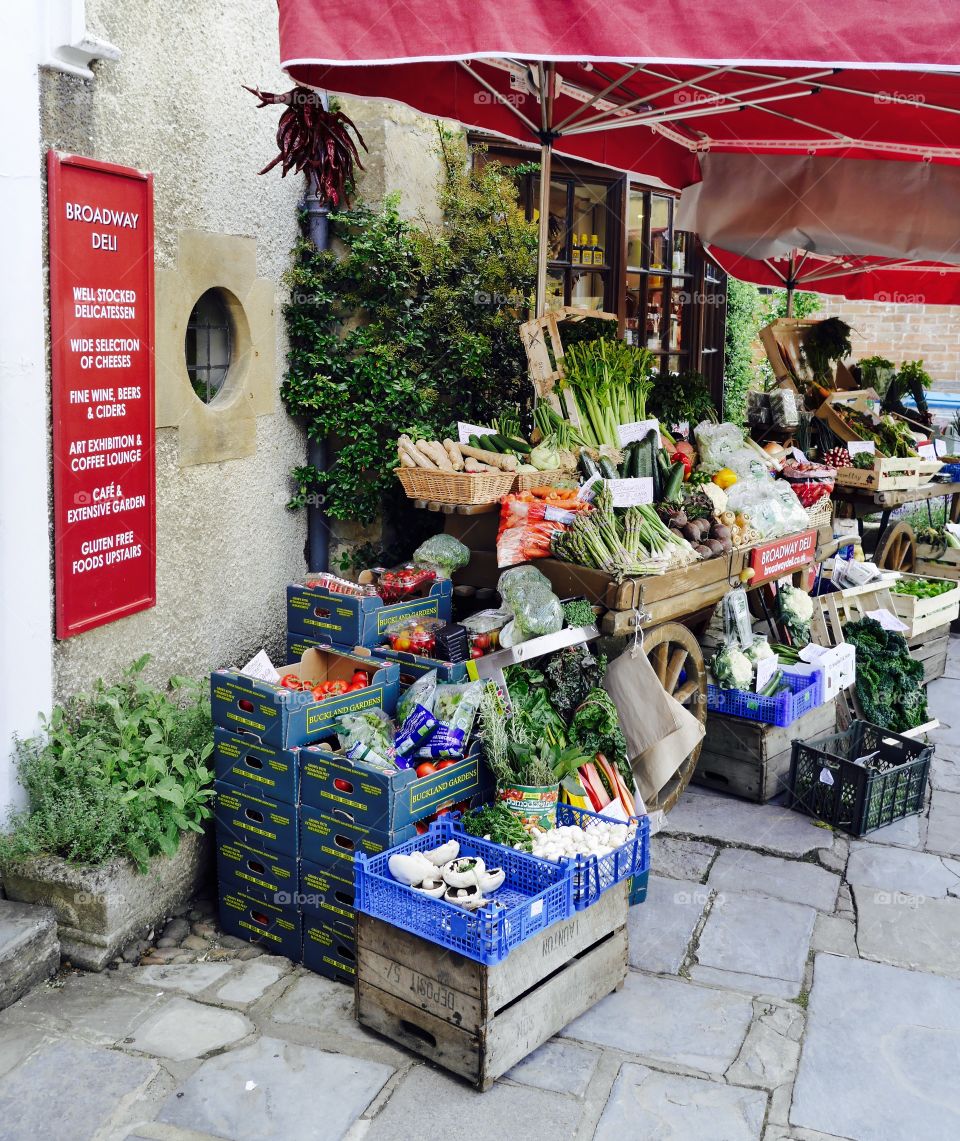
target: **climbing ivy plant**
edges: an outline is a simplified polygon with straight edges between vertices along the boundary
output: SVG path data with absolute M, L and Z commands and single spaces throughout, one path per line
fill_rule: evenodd
M 400 216 L 398 196 L 389 197 L 379 209 L 361 202 L 330 217 L 339 252 L 319 251 L 304 237 L 296 245 L 287 279 L 292 294 L 284 310 L 290 345 L 288 372 L 280 392 L 288 412 L 302 420 L 311 439 L 330 441 L 332 459 L 327 471 L 304 465 L 292 471 L 297 490 L 289 506 L 298 507 L 320 494 L 328 517 L 371 523 L 395 488 L 396 436 L 403 431 L 445 435 L 457 419 L 484 422 L 510 406 L 518 407 L 526 385 L 526 359 L 517 326 L 525 318 L 535 282 L 537 231 L 521 212 L 513 173 L 496 162 L 468 165 L 465 145 L 458 137 L 440 132 L 438 146 L 442 168 L 439 200 L 443 221 L 437 226 L 416 225 Z

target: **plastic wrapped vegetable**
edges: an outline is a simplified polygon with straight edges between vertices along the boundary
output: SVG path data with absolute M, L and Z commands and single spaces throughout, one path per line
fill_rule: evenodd
M 801 649 L 810 642 L 813 613 L 813 599 L 805 592 L 788 584 L 779 588 L 778 595 L 780 615 L 782 622 L 790 634 L 794 644 Z
M 369 710 L 356 713 L 343 714 L 337 721 L 336 730 L 341 748 L 349 759 L 362 761 L 385 772 L 396 772 L 398 767 L 395 762 L 394 729 L 392 722 L 382 710 Z
M 761 635 L 756 635 L 751 644 L 743 648 L 743 654 L 750 661 L 753 666 L 762 659 L 773 656 L 774 652 L 765 637 Z
M 727 505 L 729 510 L 749 516 L 751 526 L 757 530 L 761 539 L 774 538 L 787 533 L 806 529 L 809 524 L 807 512 L 787 482 L 764 475 L 760 478 L 742 480 L 731 487 L 727 493 Z
M 439 724 L 428 744 L 421 748 L 418 755 L 422 757 L 441 758 L 459 757 L 463 755 L 483 696 L 484 684 L 481 680 L 464 684 L 438 684 L 432 712 Z
M 721 688 L 749 691 L 752 687 L 754 670 L 753 664 L 736 643 L 730 642 L 723 645 L 716 653 L 711 663 L 711 671 L 717 685 Z
M 428 671 L 410 685 L 400 697 L 397 706 L 397 717 L 401 724 L 406 721 L 415 707 L 419 705 L 429 711 L 433 712 L 438 681 L 437 671 L 433 669 Z
M 444 534 L 439 534 L 428 539 L 417 548 L 413 555 L 414 562 L 435 569 L 438 579 L 449 579 L 454 572 L 470 562 L 470 551 L 465 545 L 451 536 Z
M 549 581 L 536 567 L 524 565 L 510 568 L 501 574 L 498 581 L 497 588 L 505 604 L 510 605 L 516 600 L 522 598 L 524 593 L 532 588 L 544 588 L 549 591 L 552 587 Z

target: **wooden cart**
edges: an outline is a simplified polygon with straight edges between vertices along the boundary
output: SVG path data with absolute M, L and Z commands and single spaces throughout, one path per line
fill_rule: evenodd
M 712 619 L 717 604 L 731 588 L 741 584 L 740 574 L 757 562 L 757 554 L 771 543 L 733 550 L 731 554 L 658 575 L 635 576 L 616 583 L 608 574 L 550 558 L 536 560 L 535 566 L 548 578 L 559 597 L 581 596 L 607 610 L 600 625 L 604 635 L 641 638 L 643 648 L 665 690 L 706 724 L 707 712 L 707 671 L 699 640 Z M 495 542 L 498 513 L 492 504 L 489 512 L 467 515 L 455 510 L 446 513 L 446 531 L 472 549 L 471 565 L 454 578 L 458 582 L 479 585 L 494 584 L 500 572 L 496 563 Z M 746 584 L 751 591 L 820 560 L 833 533 L 829 527 L 775 539 L 774 544 L 787 545 L 804 537 L 805 557 L 794 567 L 775 566 L 774 573 L 756 575 Z M 700 743 L 683 761 L 655 800 L 647 805 L 650 810 L 669 811 L 677 803 L 695 770 L 701 747 Z
M 880 513 L 881 519 L 874 557 L 878 565 L 885 569 L 914 573 L 930 553 L 918 548 L 917 536 L 911 524 L 904 521 L 890 523 L 892 511 L 911 503 L 927 503 L 940 498 L 944 498 L 948 519 L 952 522 L 960 522 L 960 482 L 941 483 L 932 482 L 915 487 L 895 490 L 873 491 L 869 489 L 840 485 L 835 486 L 832 497 L 836 503 L 846 505 L 860 524 L 866 516 Z M 928 573 L 920 566 L 920 573 Z M 935 567 L 929 573 L 937 574 Z

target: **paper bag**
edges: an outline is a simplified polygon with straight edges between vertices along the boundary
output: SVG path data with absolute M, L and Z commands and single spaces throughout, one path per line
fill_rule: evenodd
M 611 662 L 602 684 L 616 705 L 621 728 L 626 739 L 627 753 L 638 789 L 644 801 L 652 800 L 673 776 L 682 762 L 703 737 L 704 728 L 696 717 L 666 693 L 646 656 L 641 652 L 633 656 L 628 652 Z

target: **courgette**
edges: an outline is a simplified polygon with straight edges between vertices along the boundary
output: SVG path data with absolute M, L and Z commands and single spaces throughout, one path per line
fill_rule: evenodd
M 495 435 L 487 434 L 481 436 L 471 436 L 471 445 L 480 449 L 497 453 L 501 453 L 501 449 L 497 445 Z
M 530 444 L 518 438 L 507 436 L 500 436 L 499 438 L 504 440 L 511 450 L 528 455 L 532 449 Z
M 618 470 L 609 458 L 605 457 L 601 457 L 599 461 L 600 472 L 605 479 L 615 479 L 619 478 Z
M 677 462 L 671 469 L 663 487 L 662 498 L 664 502 L 673 504 L 679 502 L 681 497 L 681 489 L 683 484 L 684 466 L 682 462 Z
M 578 462 L 579 470 L 585 479 L 589 479 L 601 473 L 597 464 L 585 449 L 580 450 Z
M 634 443 L 628 443 L 622 450 L 622 458 L 619 467 L 619 472 L 620 478 L 629 478 L 632 468 L 634 448 Z

